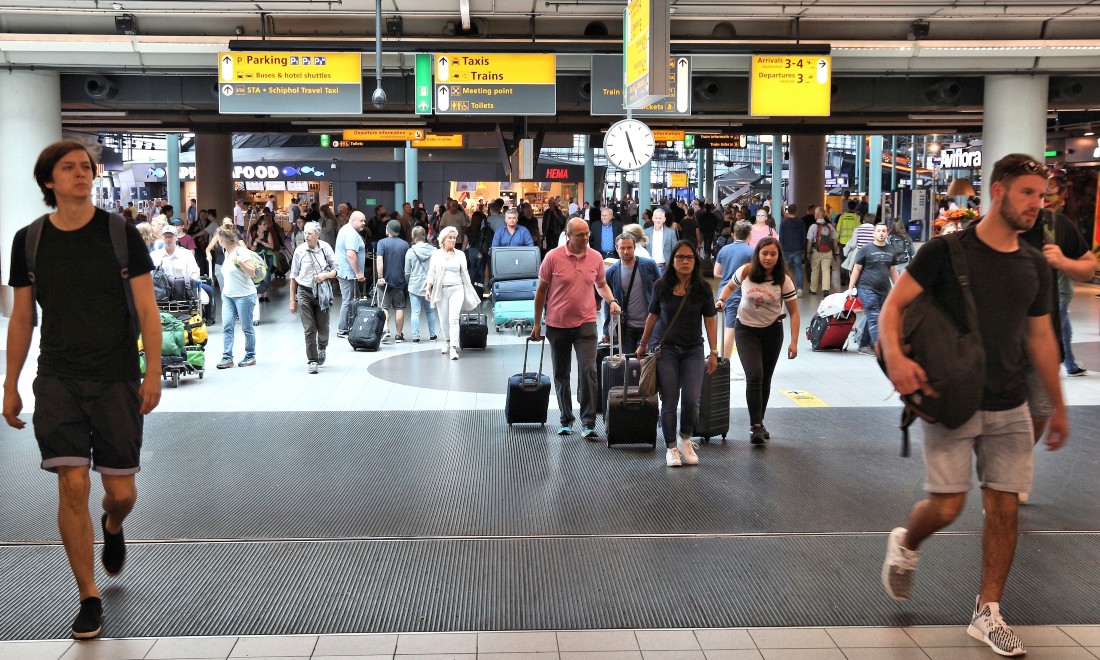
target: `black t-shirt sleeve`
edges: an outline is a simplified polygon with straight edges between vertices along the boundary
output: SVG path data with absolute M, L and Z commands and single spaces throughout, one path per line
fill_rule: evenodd
M 13 242 L 10 260 L 10 265 L 9 286 L 14 287 L 25 287 L 31 285 L 27 266 L 26 257 L 25 244 L 28 227 L 24 227 L 16 232 Z
M 935 289 L 942 284 L 945 274 L 950 271 L 950 253 L 944 239 L 935 238 L 924 244 L 914 256 L 906 271 L 925 290 Z
M 140 233 L 132 223 L 127 223 L 126 228 L 127 245 L 129 254 L 128 257 L 129 262 L 128 267 L 131 279 L 149 273 L 154 269 L 150 254 Z
M 1083 236 L 1077 227 L 1066 216 L 1056 215 L 1057 222 L 1056 226 L 1057 238 L 1057 242 L 1063 253 L 1069 259 L 1078 259 L 1087 252 L 1089 251 L 1089 247 Z

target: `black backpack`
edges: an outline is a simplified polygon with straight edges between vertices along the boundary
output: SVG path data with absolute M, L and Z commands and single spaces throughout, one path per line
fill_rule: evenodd
M 902 456 L 909 456 L 908 428 L 918 416 L 931 423 L 940 423 L 950 429 L 958 428 L 973 416 L 980 408 L 985 376 L 986 357 L 978 326 L 976 305 L 970 286 L 967 265 L 961 246 L 961 237 L 965 232 L 958 232 L 933 239 L 946 241 L 949 248 L 952 271 L 958 281 L 964 302 L 965 322 L 961 328 L 955 317 L 936 300 L 931 291 L 926 290 L 912 302 L 903 314 L 901 326 L 901 342 L 906 355 L 922 367 L 928 378 L 928 384 L 935 393 L 929 396 L 919 392 L 901 396 L 904 406 L 901 422 L 902 435 Z M 880 367 L 886 371 L 880 350 L 876 350 Z

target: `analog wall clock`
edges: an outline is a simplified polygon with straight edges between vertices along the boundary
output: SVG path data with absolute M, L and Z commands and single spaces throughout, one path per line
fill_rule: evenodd
M 643 122 L 633 119 L 625 119 L 615 123 L 607 130 L 604 140 L 604 149 L 609 162 L 619 169 L 629 171 L 637 170 L 649 163 L 655 153 L 656 143 L 651 129 Z

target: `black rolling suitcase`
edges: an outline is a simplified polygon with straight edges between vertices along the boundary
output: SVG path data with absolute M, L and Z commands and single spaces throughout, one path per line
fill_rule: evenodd
M 379 306 L 381 303 L 379 291 L 376 287 L 373 302 L 358 306 L 348 330 L 347 340 L 354 350 L 378 351 L 385 326 L 385 311 Z
M 657 428 L 659 416 L 657 395 L 644 396 L 637 392 L 637 386 L 626 386 L 628 370 L 623 368 L 623 385 L 616 385 L 610 389 L 606 403 L 605 420 L 608 447 L 620 444 L 649 444 L 656 449 L 657 443 Z
M 720 436 L 724 442 L 730 423 L 731 393 L 730 381 L 731 375 L 731 361 L 721 358 L 724 351 L 724 333 L 720 324 L 717 330 L 719 337 L 719 356 L 717 369 L 709 375 L 704 372 L 697 420 L 692 435 L 701 438 L 704 443 L 709 442 L 710 438 Z
M 510 426 L 514 424 L 536 424 L 545 425 L 547 417 L 551 386 L 550 378 L 542 372 L 545 342 L 545 338 L 540 339 L 540 355 L 539 370 L 535 372 L 527 372 L 528 353 L 529 343 L 536 340 L 529 337 L 525 343 L 523 372 L 509 377 L 505 408 L 506 420 Z
M 541 250 L 536 246 L 519 246 L 515 247 L 501 247 L 493 248 L 491 254 L 491 270 L 494 280 L 506 281 L 538 278 L 538 273 L 541 262 Z
M 600 393 L 597 402 L 597 408 L 598 412 L 602 413 L 605 407 L 606 391 L 603 384 L 603 370 L 602 366 L 605 359 L 611 355 L 612 349 L 612 343 L 597 343 L 596 352 L 597 377 L 598 383 L 598 393 Z M 613 327 L 610 331 L 613 331 Z
M 487 337 L 488 333 L 487 318 L 485 314 L 460 314 L 459 337 L 459 345 L 461 349 L 485 349 L 487 345 Z
M 623 382 L 623 371 L 626 371 L 627 385 L 634 386 L 638 384 L 640 376 L 640 361 L 634 356 L 628 355 L 623 352 L 623 345 L 621 317 L 612 316 L 610 329 L 612 343 L 607 345 L 608 351 L 604 357 L 600 358 L 600 346 L 597 347 L 598 368 L 598 387 L 599 397 L 597 409 L 601 413 L 605 412 L 607 398 L 613 385 Z M 616 330 L 617 328 L 618 352 L 615 352 Z

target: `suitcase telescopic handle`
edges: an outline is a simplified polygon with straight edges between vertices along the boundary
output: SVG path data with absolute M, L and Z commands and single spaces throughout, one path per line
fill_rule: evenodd
M 545 343 L 545 337 L 539 337 L 538 339 L 528 336 L 524 344 L 525 348 L 524 355 L 524 362 L 521 374 L 521 385 L 527 379 L 528 351 L 530 342 L 540 342 L 540 355 L 539 370 L 533 380 L 537 385 L 542 374 L 543 366 Z
M 621 315 L 611 315 L 610 324 L 610 353 L 612 360 L 612 364 L 616 366 L 623 363 L 626 358 L 624 350 L 623 331 L 621 319 Z M 616 336 L 618 341 L 618 351 L 616 351 Z

